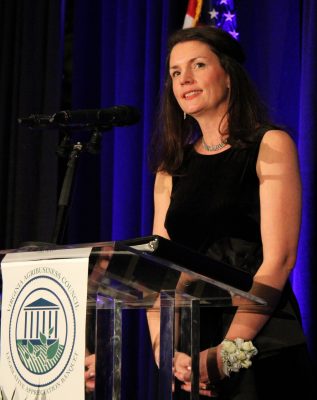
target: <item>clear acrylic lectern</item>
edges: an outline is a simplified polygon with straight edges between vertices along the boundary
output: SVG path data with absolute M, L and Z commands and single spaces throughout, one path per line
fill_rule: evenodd
M 158 400 L 173 399 L 173 392 L 176 387 L 172 370 L 175 348 L 188 354 L 192 357 L 192 387 L 190 396 L 192 400 L 199 400 L 199 357 L 200 307 L 214 307 L 233 307 L 239 304 L 239 299 L 261 306 L 266 304 L 263 300 L 248 293 L 252 283 L 252 277 L 244 272 L 212 260 L 158 236 L 150 236 L 131 240 L 70 246 L 54 246 L 54 248 L 70 249 L 88 246 L 92 248 L 89 260 L 89 268 L 87 310 L 87 328 L 86 337 L 87 347 L 96 354 L 96 378 L 94 400 L 120 400 L 123 383 L 121 378 L 122 346 L 122 316 L 123 310 L 143 309 L 159 323 L 159 345 L 155 358 L 159 366 L 159 385 Z M 34 251 L 35 247 L 9 251 Z M 2 251 L 0 255 L 5 255 L 8 251 Z

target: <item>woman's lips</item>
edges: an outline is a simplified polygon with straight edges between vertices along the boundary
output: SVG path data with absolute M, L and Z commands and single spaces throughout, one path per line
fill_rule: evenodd
M 191 100 L 191 99 L 196 97 L 203 91 L 201 90 L 193 90 L 186 92 L 183 94 L 183 98 L 187 100 Z

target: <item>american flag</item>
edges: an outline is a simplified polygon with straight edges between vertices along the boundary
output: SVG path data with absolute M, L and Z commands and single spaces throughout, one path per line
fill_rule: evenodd
M 234 0 L 188 0 L 187 10 L 184 21 L 183 28 L 193 27 L 199 25 L 207 25 L 219 27 L 230 33 L 235 39 L 238 39 L 237 24 L 237 19 L 234 7 Z

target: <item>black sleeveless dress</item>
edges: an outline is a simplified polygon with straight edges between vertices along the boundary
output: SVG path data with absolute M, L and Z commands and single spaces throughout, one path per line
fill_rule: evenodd
M 230 148 L 220 153 L 209 155 L 203 155 L 196 152 L 192 145 L 186 149 L 182 166 L 173 177 L 173 185 L 170 205 L 166 217 L 165 226 L 172 240 L 232 266 L 255 274 L 262 261 L 262 246 L 260 228 L 260 211 L 259 182 L 256 171 L 256 164 L 261 140 L 268 128 L 258 129 L 256 141 L 244 148 Z M 270 371 L 270 381 L 277 380 L 285 395 L 284 386 L 292 376 L 301 382 L 297 385 L 301 395 L 303 382 L 311 371 L 305 340 L 301 326 L 299 308 L 289 283 L 287 283 L 278 306 L 273 316 L 253 341 L 260 352 L 250 369 L 242 371 L 221 382 L 222 399 L 250 400 L 282 398 L 295 399 L 307 399 L 312 397 L 299 397 L 294 387 L 286 397 L 274 397 L 271 384 L 266 380 Z M 219 344 L 225 335 L 234 314 L 226 311 L 215 317 L 210 310 L 201 309 L 201 349 Z M 285 362 L 292 366 L 291 371 L 285 372 Z M 269 368 L 263 376 L 263 365 Z M 275 362 L 283 352 L 280 363 Z M 284 377 L 286 381 L 280 385 Z

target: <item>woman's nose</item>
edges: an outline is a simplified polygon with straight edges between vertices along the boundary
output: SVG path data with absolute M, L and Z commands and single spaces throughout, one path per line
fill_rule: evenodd
M 193 83 L 194 79 L 192 72 L 190 70 L 186 69 L 181 76 L 181 85 L 183 85 Z

